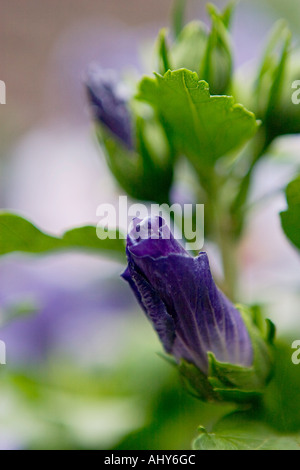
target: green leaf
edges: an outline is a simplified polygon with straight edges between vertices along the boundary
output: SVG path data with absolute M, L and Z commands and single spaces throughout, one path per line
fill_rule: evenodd
M 193 449 L 198 450 L 300 450 L 300 436 L 296 435 L 288 436 L 278 434 L 272 429 L 262 423 L 242 418 L 243 413 L 236 413 L 218 422 L 212 433 L 208 433 L 203 427 L 199 427 L 199 435 L 193 443 Z
M 293 244 L 300 250 L 300 229 L 299 231 L 300 223 L 300 174 L 297 178 L 288 185 L 286 192 L 288 207 L 288 209 L 280 214 L 282 227 L 286 235 Z
M 205 167 L 213 167 L 219 158 L 242 147 L 255 133 L 257 129 L 257 124 L 254 114 L 248 111 L 241 104 L 235 104 L 233 97 L 223 96 L 210 96 L 208 84 L 204 81 L 199 81 L 197 74 L 185 69 L 174 71 L 169 71 L 163 76 L 156 74 L 155 78 L 145 77 L 141 83 L 138 98 L 151 104 L 158 112 L 177 148 L 189 158 L 199 172 Z
M 47 234 L 41 231 L 30 222 L 17 215 L 5 212 L 0 212 L 0 256 L 15 252 L 19 252 L 37 254 L 42 254 L 56 251 L 71 250 L 90 251 L 96 254 L 115 256 L 122 260 L 125 258 L 125 249 L 124 240 L 119 238 L 119 233 L 107 233 L 104 228 L 97 227 L 98 234 L 102 235 L 106 234 L 106 239 L 100 240 L 97 236 L 96 227 L 88 226 L 73 229 L 64 233 L 62 237 L 58 237 Z

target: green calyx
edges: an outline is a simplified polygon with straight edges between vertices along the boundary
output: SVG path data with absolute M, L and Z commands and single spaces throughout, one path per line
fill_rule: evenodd
M 169 200 L 169 192 L 173 182 L 173 160 L 170 145 L 162 128 L 155 119 L 149 119 L 145 120 L 136 116 L 136 149 L 130 150 L 127 148 L 107 130 L 103 126 L 97 125 L 97 139 L 102 147 L 108 165 L 117 182 L 126 193 L 133 198 L 138 200 L 164 203 Z

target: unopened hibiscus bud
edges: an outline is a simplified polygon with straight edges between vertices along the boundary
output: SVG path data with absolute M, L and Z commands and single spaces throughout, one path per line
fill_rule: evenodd
M 137 104 L 133 105 L 134 99 L 129 100 L 130 94 L 122 81 L 111 71 L 106 71 L 97 66 L 93 66 L 88 72 L 86 82 L 86 88 L 96 125 L 97 138 L 103 149 L 110 170 L 123 190 L 130 196 L 139 200 L 163 203 L 168 202 L 170 189 L 172 185 L 173 177 L 174 151 L 172 150 L 164 129 L 155 116 L 149 115 L 148 111 L 144 114 L 137 108 Z
M 97 121 L 103 125 L 129 149 L 133 149 L 133 144 L 131 118 L 128 108 L 128 98 L 125 90 L 117 79 L 116 75 L 97 66 L 94 66 L 89 69 L 86 82 L 87 93 L 91 104 L 94 117 Z
M 265 386 L 270 370 L 269 348 L 253 324 L 249 327 L 240 312 L 217 287 L 212 277 L 206 252 L 201 253 L 195 258 L 188 254 L 172 235 L 162 218 L 155 217 L 142 220 L 135 219 L 128 234 L 127 247 L 128 266 L 123 276 L 129 283 L 139 302 L 155 329 L 167 353 L 174 357 L 183 375 L 201 398 L 212 400 L 246 398 L 255 395 Z M 264 363 L 257 366 L 256 362 L 263 359 Z
M 185 26 L 170 49 L 168 58 L 170 63 L 169 66 L 164 68 L 164 73 L 170 68 L 174 70 L 182 68 L 186 68 L 197 73 L 200 79 L 208 82 L 211 94 L 216 95 L 228 93 L 230 88 L 233 67 L 232 48 L 230 34 L 230 25 L 233 12 L 233 4 L 230 5 L 222 12 L 210 3 L 207 8 L 212 23 L 210 31 L 208 33 L 205 23 L 198 21 L 192 21 Z
M 272 131 L 275 135 L 298 134 L 300 133 L 300 95 L 299 91 L 300 79 L 300 56 L 299 51 L 291 55 L 288 62 L 283 80 L 282 91 L 277 108 L 271 117 L 270 126 L 274 126 Z

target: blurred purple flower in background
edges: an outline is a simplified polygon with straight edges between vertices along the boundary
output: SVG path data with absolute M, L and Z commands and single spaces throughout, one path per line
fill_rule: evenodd
M 1 289 L 0 294 L 0 309 L 7 311 L 13 311 L 21 306 L 23 302 L 31 304 L 36 307 L 36 311 L 23 317 L 15 318 L 14 321 L 1 328 L 1 339 L 6 342 L 8 359 L 10 364 L 40 363 L 53 354 L 59 354 L 63 357 L 71 357 L 79 362 L 96 364 L 113 361 L 117 357 L 120 340 L 115 329 L 115 324 L 121 316 L 127 318 L 127 313 L 132 307 L 132 303 L 126 294 L 120 281 L 99 276 L 92 279 L 82 280 L 81 285 L 69 274 L 70 282 L 63 281 L 68 277 L 67 269 L 60 269 L 60 263 L 44 259 L 42 263 L 8 260 L 0 264 Z M 82 273 L 85 277 L 85 265 L 89 269 L 88 259 L 85 264 L 81 256 Z M 79 259 L 72 263 L 69 255 L 64 257 L 71 264 L 70 269 L 78 264 Z
M 139 302 L 154 326 L 167 353 L 173 354 L 177 360 L 185 359 L 195 364 L 202 372 L 207 373 L 208 369 L 207 353 L 212 351 L 218 361 L 230 363 L 248 367 L 253 363 L 253 351 L 251 341 L 245 325 L 238 311 L 217 287 L 211 275 L 207 253 L 201 253 L 195 258 L 191 257 L 173 237 L 163 219 L 159 217 L 134 220 L 128 236 L 127 247 L 128 267 L 123 275 L 124 279 L 128 281 Z

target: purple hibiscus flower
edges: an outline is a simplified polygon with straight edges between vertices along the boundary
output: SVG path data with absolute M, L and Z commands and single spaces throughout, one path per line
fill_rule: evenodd
M 113 72 L 105 70 L 95 65 L 90 68 L 87 75 L 86 86 L 89 100 L 91 104 L 94 118 L 102 124 L 130 150 L 134 148 L 133 142 L 131 116 L 128 107 L 128 94 Z
M 135 219 L 128 234 L 127 247 L 128 266 L 123 275 L 124 279 L 128 281 L 141 306 L 152 323 L 167 353 L 172 354 L 178 361 L 184 359 L 196 365 L 206 375 L 208 371 L 208 362 L 207 353 L 212 352 L 218 361 L 248 367 L 252 366 L 253 358 L 253 349 L 247 329 L 239 312 L 218 288 L 212 277 L 207 254 L 203 252 L 195 258 L 188 254 L 172 235 L 162 218 L 156 217 L 142 220 Z

